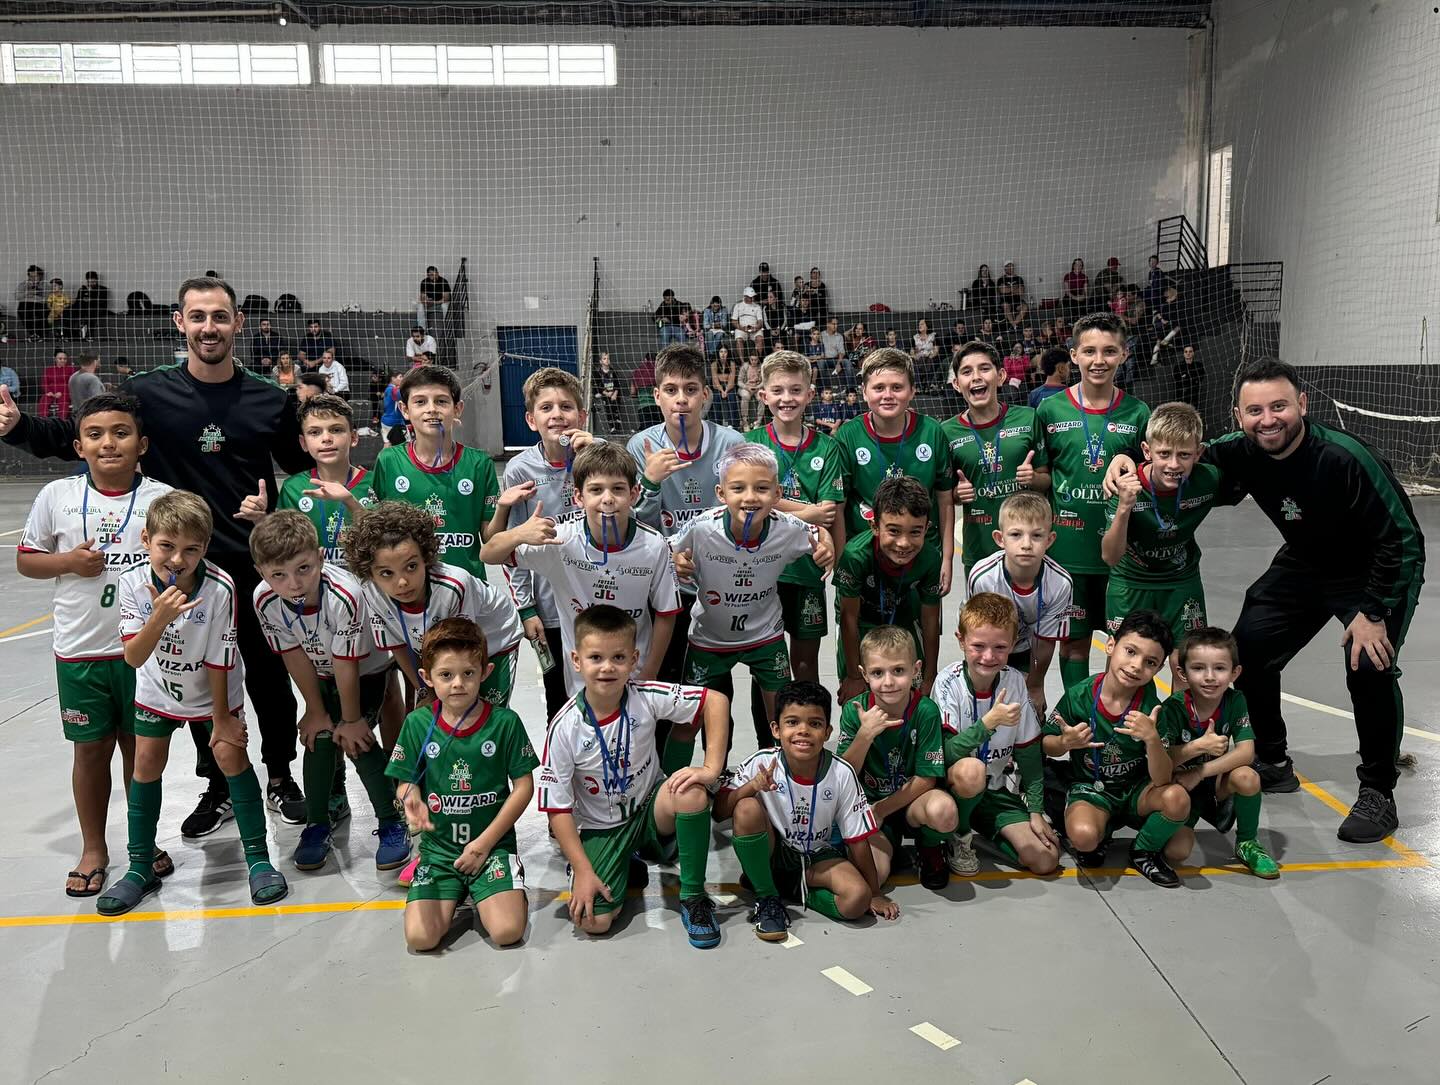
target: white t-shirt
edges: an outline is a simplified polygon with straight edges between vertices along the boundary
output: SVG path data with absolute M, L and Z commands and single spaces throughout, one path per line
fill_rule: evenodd
M 987 556 L 971 567 L 967 580 L 967 598 L 978 592 L 992 592 L 1013 600 L 1020 617 L 1020 628 L 1014 648 L 1015 652 L 1031 651 L 1035 639 L 1059 641 L 1069 637 L 1069 614 L 1073 598 L 1073 583 L 1070 574 L 1056 562 L 1048 557 L 1043 558 L 1041 572 L 1029 590 L 1022 590 L 1012 585 L 1004 563 L 1005 555 L 1003 549 Z
M 447 617 L 460 616 L 473 620 L 485 634 L 491 659 L 514 650 L 523 636 L 523 628 L 513 598 L 507 586 L 503 588 L 477 579 L 465 569 L 438 562 L 427 574 L 425 602 L 413 609 L 394 602 L 373 582 L 364 583 L 363 593 L 375 645 L 378 649 L 391 651 L 408 648 L 417 667 L 422 640 L 431 625 Z
M 747 299 L 736 304 L 731 311 L 731 317 L 737 328 L 749 332 L 760 330 L 764 324 L 764 310 L 760 305 Z
M 35 498 L 17 547 L 20 552 L 55 554 L 71 550 L 93 537 L 96 548 L 104 550 L 105 564 L 102 575 L 91 578 L 68 573 L 56 578 L 53 599 L 53 648 L 56 658 L 63 661 L 112 659 L 124 656 L 118 630 L 118 579 L 125 570 L 148 561 L 140 540 L 150 502 L 172 489 L 168 485 L 137 475 L 135 487 L 122 494 L 109 494 L 90 485 L 88 474 L 65 477 L 48 483 Z
M 428 354 L 433 361 L 438 350 L 436 341 L 432 335 L 426 334 L 420 343 L 416 343 L 413 336 L 407 337 L 405 345 L 405 354 L 407 358 L 413 359 L 417 354 L 422 353 Z
M 751 756 L 724 782 L 721 791 L 735 791 L 753 779 L 762 768 L 770 768 L 776 789 L 760 792 L 757 796 L 783 844 L 797 853 L 812 854 L 831 844 L 832 830 L 837 827 L 845 844 L 854 844 L 874 834 L 879 828 L 855 770 L 843 759 L 826 752 L 822 756 L 823 772 L 819 780 L 791 777 L 780 749 L 765 749 Z
M 985 754 L 988 790 L 999 790 L 1004 786 L 1003 775 L 1016 747 L 1028 745 L 1040 739 L 1040 722 L 1029 698 L 1023 673 L 1007 667 L 998 672 L 992 690 L 973 691 L 962 664 L 958 662 L 949 666 L 936 677 L 931 696 L 940 709 L 943 735 L 961 734 L 994 706 L 994 698 L 1003 688 L 1007 703 L 1023 706 L 1018 725 L 998 727 L 990 736 L 987 747 L 980 748 Z
M 226 670 L 229 711 L 237 716 L 244 708 L 243 667 L 237 648 L 235 588 L 229 574 L 217 566 L 203 562 L 198 571 L 199 582 L 189 601 L 199 600 L 198 606 L 171 621 L 150 657 L 137 670 L 135 706 L 170 720 L 190 721 L 211 719 L 214 712 L 208 670 Z M 153 599 L 148 588 L 165 589 L 147 562 L 123 572 L 118 582 L 120 640 L 128 641 L 140 632 L 153 611 Z
M 293 604 L 279 596 L 263 581 L 254 588 L 252 600 L 262 630 L 272 650 L 280 655 L 301 648 L 310 659 L 318 676 L 328 679 L 334 678 L 334 659 L 358 661 L 360 675 L 381 673 L 393 663 L 388 653 L 375 650 L 360 583 L 353 575 L 337 566 L 326 564 L 321 573 L 318 604 L 297 611 Z
M 572 813 L 580 829 L 605 829 L 622 825 L 640 810 L 663 778 L 655 742 L 656 723 L 666 719 L 686 727 L 700 717 L 708 691 L 701 687 L 654 682 L 641 682 L 628 685 L 619 711 L 593 722 L 577 694 L 551 721 L 538 782 L 539 810 L 546 813 Z
M 330 365 L 321 364 L 317 371 L 327 377 L 330 391 L 335 394 L 340 394 L 348 391 L 349 386 L 347 373 L 343 365 L 337 361 L 333 361 Z
M 557 463 L 547 461 L 541 446 L 538 442 L 514 456 L 505 465 L 501 484 L 502 490 L 531 480 L 537 486 L 533 497 L 519 503 L 511 509 L 509 523 L 513 528 L 532 517 L 537 501 L 542 507 L 543 514 L 557 521 L 580 513 L 580 506 L 574 489 L 570 459 Z M 546 628 L 557 628 L 562 624 L 554 596 L 547 579 L 534 577 L 527 569 L 517 568 L 511 582 L 520 609 L 533 605 Z

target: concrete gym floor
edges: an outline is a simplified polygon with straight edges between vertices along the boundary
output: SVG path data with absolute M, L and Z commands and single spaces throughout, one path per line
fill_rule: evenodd
M 307 876 L 287 863 L 299 831 L 271 817 L 273 849 L 293 888 L 280 907 L 250 908 L 233 822 L 205 841 L 182 841 L 177 828 L 198 794 L 183 735 L 174 747 L 159 835 L 178 867 L 159 894 L 122 922 L 98 920 L 91 901 L 66 899 L 62 880 L 79 853 L 69 786 L 70 751 L 59 734 L 48 635 L 49 584 L 21 580 L 0 553 L 0 669 L 8 683 L 0 724 L 10 842 L 0 860 L 0 986 L 12 993 L 0 1024 L 0 1081 L 420 1081 L 454 1077 L 719 1082 L 779 1071 L 819 1082 L 931 1078 L 988 1085 L 1114 1083 L 1434 1083 L 1440 1063 L 1440 979 L 1435 962 L 1440 899 L 1436 783 L 1440 776 L 1440 632 L 1440 500 L 1416 503 L 1430 543 L 1432 579 L 1403 655 L 1410 749 L 1420 761 L 1401 781 L 1399 838 L 1364 848 L 1338 843 L 1334 830 L 1355 793 L 1355 741 L 1333 625 L 1287 671 L 1285 685 L 1296 766 L 1309 782 L 1298 795 L 1266 797 L 1261 836 L 1286 869 L 1274 884 L 1236 872 L 1227 843 L 1206 831 L 1182 889 L 1170 893 L 1119 872 L 1124 845 L 1113 848 L 1116 869 L 1078 879 L 1067 856 L 1063 877 L 1021 878 L 986 859 L 980 878 L 954 881 L 942 896 L 902 879 L 899 922 L 842 926 L 792 908 L 793 940 L 784 947 L 756 941 L 747 925 L 729 838 L 716 834 L 708 876 L 721 908 L 724 943 L 712 953 L 690 949 L 679 926 L 673 875 L 656 871 L 614 935 L 594 944 L 574 934 L 564 916 L 565 867 L 534 810 L 519 824 L 533 923 L 522 946 L 499 952 L 468 928 L 440 955 L 407 954 L 399 922 L 405 893 L 373 869 L 372 822 L 352 772 L 353 819 L 338 833 L 338 862 Z M 1210 616 L 1225 625 L 1278 544 L 1272 526 L 1250 505 L 1215 513 L 1203 533 Z M 38 482 L 0 484 L 0 543 L 12 550 Z M 514 702 L 538 746 L 545 721 L 539 682 L 525 672 Z M 124 869 L 124 803 L 116 787 L 109 833 L 112 878 Z M 947 633 L 944 663 L 958 651 Z

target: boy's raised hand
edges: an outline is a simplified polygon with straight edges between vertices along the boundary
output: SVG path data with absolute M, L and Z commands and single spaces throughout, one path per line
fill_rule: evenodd
M 67 571 L 75 575 L 89 578 L 101 575 L 105 569 L 105 556 L 103 552 L 94 548 L 96 540 L 90 537 L 67 553 L 68 565 Z
M 1115 728 L 1116 733 L 1126 735 L 1142 742 L 1148 743 L 1158 739 L 1157 720 L 1159 710 L 1158 706 L 1148 714 L 1135 710 L 1128 711 L 1123 725 Z
M 1028 488 L 1033 481 L 1035 472 L 1033 463 L 1035 452 L 1031 450 L 1016 470 L 1015 482 L 1020 486 Z
M 1020 702 L 1008 703 L 1008 690 L 1001 689 L 995 696 L 992 706 L 982 717 L 981 721 L 988 731 L 992 732 L 1003 726 L 1017 726 L 1020 720 L 1023 706 Z
M 596 439 L 592 433 L 582 428 L 565 431 L 563 435 L 569 438 L 571 453 L 577 455 L 586 447 L 594 444 Z
M 681 462 L 677 452 L 670 447 L 654 448 L 648 437 L 643 443 L 645 458 L 644 475 L 653 485 L 659 485 L 681 468 Z
M 1119 496 L 1119 509 L 1124 510 L 1133 509 L 1141 489 L 1141 484 L 1137 474 L 1131 473 L 1121 476 L 1116 482 L 1116 489 Z
M 532 480 L 527 480 L 504 489 L 498 499 L 498 507 L 509 509 L 522 502 L 529 500 L 536 493 L 536 483 Z
M 246 520 L 256 524 L 264 518 L 268 511 L 268 503 L 265 479 L 261 479 L 258 483 L 257 493 L 246 496 L 243 500 L 234 518 Z
M 774 791 L 778 790 L 778 784 L 774 781 L 773 765 L 762 765 L 757 770 L 751 781 L 757 793 Z
M 323 501 L 332 501 L 343 502 L 353 495 L 343 482 L 315 479 L 311 487 L 304 490 L 302 495 L 319 499 Z
M 1070 750 L 1085 748 L 1103 748 L 1104 743 L 1093 741 L 1093 736 L 1089 723 L 1082 723 L 1072 726 L 1062 720 L 1060 725 L 1061 729 L 1061 739 L 1065 749 Z
M 514 536 L 519 543 L 531 545 L 553 545 L 558 543 L 554 520 L 543 515 L 543 502 L 537 502 L 535 511 L 530 518 L 514 530 Z
M 1230 745 L 1229 737 L 1212 729 L 1190 743 L 1190 748 L 1197 753 L 1213 756 L 1221 756 L 1228 752 Z
M 859 725 L 858 735 L 872 740 L 884 731 L 901 725 L 904 720 L 896 719 L 878 703 L 859 711 Z
M 8 386 L 0 384 L 0 435 L 7 435 L 13 430 L 20 420 L 22 413 L 10 393 Z
M 147 586 L 152 598 L 152 618 L 167 626 L 176 618 L 194 609 L 199 605 L 199 599 L 187 602 L 187 595 L 176 586 L 172 584 L 159 593 L 152 584 Z
M 832 570 L 836 557 L 831 537 L 828 531 L 817 531 L 812 529 L 812 557 L 815 563 L 823 570 L 828 573 Z
M 696 566 L 693 556 L 693 551 L 687 549 L 673 552 L 673 559 L 676 575 L 679 580 L 686 582 L 693 582 Z
M 956 483 L 954 489 L 954 503 L 967 505 L 976 501 L 976 490 L 973 484 L 968 480 L 963 472 L 956 471 Z

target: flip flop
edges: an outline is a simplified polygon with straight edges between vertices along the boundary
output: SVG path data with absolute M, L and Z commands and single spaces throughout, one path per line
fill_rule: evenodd
M 97 913 L 104 916 L 120 916 L 132 910 L 147 896 L 160 888 L 160 878 L 153 877 L 143 884 L 127 875 L 116 883 L 103 895 L 97 901 Z
M 253 872 L 248 876 L 252 905 L 263 906 L 273 904 L 288 895 L 288 884 L 283 874 L 273 869 Z
M 107 868 L 102 866 L 94 869 L 88 873 L 73 870 L 67 874 L 67 881 L 72 878 L 84 879 L 86 883 L 86 888 L 82 890 L 75 890 L 66 885 L 65 892 L 68 897 L 75 898 L 84 898 L 98 895 L 104 887 L 106 877 L 108 872 Z M 92 889 L 89 885 L 99 877 L 99 884 Z
M 163 849 L 158 848 L 152 861 L 152 871 L 156 877 L 163 878 L 167 877 L 174 873 L 175 867 L 173 860 L 169 854 Z

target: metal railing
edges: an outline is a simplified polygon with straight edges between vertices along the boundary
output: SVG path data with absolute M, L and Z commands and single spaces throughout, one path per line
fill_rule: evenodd
M 1224 270 L 1228 273 L 1231 283 L 1241 300 L 1247 315 L 1261 322 L 1273 322 L 1278 320 L 1281 311 L 1283 290 L 1283 261 L 1249 262 L 1226 265 Z
M 1161 269 L 1170 272 L 1205 269 L 1209 265 L 1206 248 L 1197 231 L 1184 215 L 1177 215 L 1157 221 L 1155 252 L 1159 256 Z

